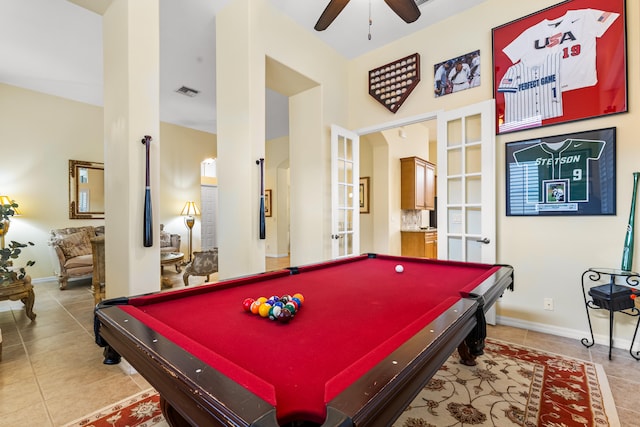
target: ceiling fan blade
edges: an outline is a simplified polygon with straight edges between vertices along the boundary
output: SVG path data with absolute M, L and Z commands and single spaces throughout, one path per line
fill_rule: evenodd
M 344 8 L 349 2 L 349 0 L 330 0 L 330 1 L 318 20 L 314 28 L 318 31 L 322 31 L 326 29 L 335 19 Z
M 419 9 L 414 0 L 385 0 L 388 6 L 402 19 L 407 23 L 411 23 L 415 21 L 420 17 L 421 13 Z

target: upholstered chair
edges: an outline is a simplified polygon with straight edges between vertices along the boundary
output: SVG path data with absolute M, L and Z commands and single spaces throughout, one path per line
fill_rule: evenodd
M 54 272 L 58 279 L 59 287 L 62 290 L 66 288 L 69 278 L 87 278 L 92 277 L 93 271 L 93 259 L 91 243 L 91 239 L 99 235 L 104 235 L 104 226 L 95 227 L 91 226 L 84 226 L 82 227 L 71 227 L 51 230 L 49 244 L 53 251 L 54 268 Z
M 164 224 L 160 224 L 160 249 L 162 253 L 171 252 L 180 252 L 181 244 L 181 236 L 178 234 L 174 234 L 164 231 Z
M 192 262 L 187 265 L 183 275 L 183 279 L 185 286 L 189 286 L 189 276 L 206 276 L 206 280 L 208 283 L 211 274 L 218 272 L 218 247 L 211 250 L 198 252 L 193 252 Z

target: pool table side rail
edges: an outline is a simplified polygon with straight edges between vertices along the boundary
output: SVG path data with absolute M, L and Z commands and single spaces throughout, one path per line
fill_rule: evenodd
M 203 370 L 203 363 L 188 352 L 123 311 L 117 305 L 96 310 L 96 315 L 100 324 L 99 331 L 102 338 L 133 366 L 183 417 L 193 425 L 212 425 L 213 420 L 225 426 L 251 426 L 256 420 L 261 419 L 268 425 L 277 426 L 275 408 L 258 396 L 208 365 Z M 209 390 L 201 384 L 210 384 Z M 218 394 L 224 394 L 224 400 L 219 398 Z
M 156 304 L 165 301 L 172 301 L 178 298 L 185 297 L 193 297 L 197 295 L 232 287 L 270 280 L 291 275 L 291 271 L 287 269 L 273 271 L 234 278 L 218 282 L 205 284 L 195 287 L 187 287 L 168 291 L 160 291 L 129 297 L 127 304 L 139 306 L 150 304 Z M 109 299 L 104 302 L 108 303 Z
M 437 318 L 394 351 L 330 402 L 328 406 L 336 412 L 345 414 L 357 427 L 391 425 L 452 353 L 476 325 L 475 313 L 479 305 L 475 300 L 461 299 L 444 312 Z
M 478 296 L 483 296 L 485 311 L 489 309 L 503 294 L 506 289 L 514 290 L 514 271 L 512 266 L 495 264 L 499 269 L 489 277 L 468 293 L 461 293 L 463 298 L 475 298 Z

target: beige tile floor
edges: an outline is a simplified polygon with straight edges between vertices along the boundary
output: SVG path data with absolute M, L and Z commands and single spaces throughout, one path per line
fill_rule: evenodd
M 56 282 L 36 283 L 35 323 L 28 319 L 20 302 L 0 301 L 0 327 L 3 339 L 2 356 L 0 363 L 0 427 L 30 426 L 47 427 L 60 426 L 149 387 L 148 383 L 138 374 L 131 374 L 120 366 L 109 366 L 102 364 L 102 351 L 94 344 L 93 329 L 93 298 L 87 281 L 71 283 L 66 291 L 58 290 Z M 602 364 L 606 370 L 622 426 L 640 426 L 640 412 L 637 405 L 640 387 L 640 363 L 631 358 L 627 351 L 614 349 L 612 361 L 607 360 L 607 348 L 597 345 L 587 350 L 579 341 L 526 330 L 503 326 L 489 326 L 489 336 L 503 340 Z M 177 287 L 182 286 L 182 277 L 171 268 L 166 268 L 165 273 Z M 288 259 L 268 259 L 267 270 L 287 265 Z M 191 285 L 197 285 L 196 279 L 192 278 Z

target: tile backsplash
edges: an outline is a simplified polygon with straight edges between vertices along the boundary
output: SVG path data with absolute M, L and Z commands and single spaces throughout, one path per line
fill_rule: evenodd
M 420 228 L 429 227 L 429 218 L 428 211 L 416 210 L 401 210 L 401 230 L 419 230 Z

